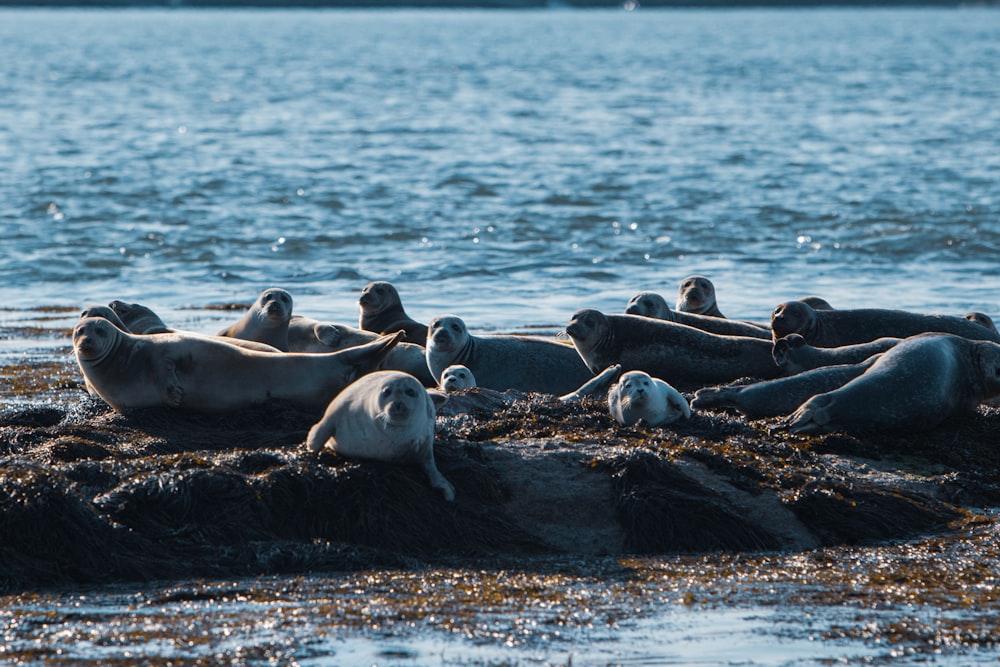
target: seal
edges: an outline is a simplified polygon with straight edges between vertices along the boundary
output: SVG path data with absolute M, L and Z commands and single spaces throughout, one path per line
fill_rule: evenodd
M 620 424 L 630 426 L 642 419 L 651 426 L 659 426 L 672 423 L 682 418 L 690 418 L 691 410 L 687 400 L 675 389 L 661 379 L 654 378 L 642 371 L 631 371 L 623 374 L 609 392 L 607 399 L 610 414 Z
M 630 300 L 625 309 L 626 314 L 643 316 L 689 326 L 720 335 L 743 336 L 771 340 L 771 332 L 769 328 L 762 325 L 742 321 L 671 310 L 663 296 L 649 291 L 638 293 Z
M 834 308 L 827 300 L 815 295 L 808 295 L 795 299 L 808 305 L 817 310 L 834 310 Z
M 792 433 L 824 433 L 843 430 L 852 432 L 917 430 L 933 428 L 949 417 L 973 412 L 980 403 L 1000 395 L 1000 344 L 948 334 L 930 333 L 909 337 L 881 355 L 865 372 L 837 389 L 816 395 L 804 402 L 788 419 L 787 426 Z
M 424 346 L 428 335 L 428 327 L 408 316 L 403 308 L 398 291 L 391 283 L 383 281 L 374 281 L 365 286 L 359 298 L 360 313 L 359 325 L 361 329 L 378 333 L 394 332 L 401 329 L 405 331 L 409 342 Z
M 78 322 L 73 333 L 74 350 L 81 372 L 97 394 L 117 411 L 163 406 L 206 412 L 233 410 L 278 399 L 322 409 L 340 391 L 359 376 L 374 369 L 403 336 L 402 332 L 381 338 L 372 343 L 329 354 L 277 354 L 246 349 L 207 337 L 171 333 L 140 336 L 121 331 L 106 319 L 89 317 Z
M 724 318 L 717 305 L 715 286 L 709 278 L 699 275 L 691 275 L 681 281 L 678 290 L 678 297 L 675 308 L 679 311 L 708 316 Z
M 84 319 L 88 317 L 98 317 L 108 320 L 118 328 L 124 331 L 128 331 L 126 324 L 122 320 L 110 307 L 96 304 L 85 307 L 82 311 L 78 319 Z
M 877 360 L 878 354 L 857 364 L 847 364 L 821 367 L 788 377 L 741 385 L 733 385 L 705 388 L 697 391 L 691 404 L 694 409 L 701 410 L 723 407 L 735 408 L 751 419 L 757 419 L 788 415 L 814 395 L 836 389 L 860 375 Z
M 880 338 L 867 343 L 829 348 L 819 348 L 809 345 L 800 334 L 791 334 L 774 342 L 772 355 L 776 364 L 781 367 L 786 375 L 792 375 L 818 367 L 858 363 L 872 356 L 887 351 L 903 339 L 897 338 Z
M 572 345 L 535 336 L 503 335 L 474 336 L 470 334 L 463 319 L 453 315 L 443 315 L 433 319 L 429 325 L 426 353 L 427 364 L 434 376 L 439 377 L 447 366 L 460 364 L 469 368 L 476 378 L 477 386 L 502 391 L 510 389 L 551 394 L 560 396 L 575 389 L 590 379 L 592 375 Z
M 620 364 L 624 371 L 641 370 L 664 381 L 682 391 L 689 391 L 707 386 L 729 382 L 744 377 L 772 379 L 778 376 L 781 370 L 773 361 L 770 341 L 758 338 L 720 335 L 671 322 L 631 315 L 607 315 L 593 309 L 583 309 L 573 315 L 566 329 L 578 352 L 592 372 L 597 373 L 614 364 Z
M 379 334 L 332 322 L 323 322 L 299 316 L 293 316 L 289 322 L 288 333 L 288 352 L 320 353 L 337 351 L 372 342 L 378 338 Z M 380 365 L 381 370 L 396 370 L 406 372 L 416 377 L 426 387 L 436 387 L 438 383 L 431 374 L 426 362 L 424 347 L 413 343 L 404 342 L 397 344 Z
M 778 305 L 772 313 L 771 324 L 774 340 L 780 339 L 794 333 L 802 335 L 806 342 L 817 347 L 837 347 L 869 342 L 881 338 L 905 338 L 927 332 L 949 333 L 975 340 L 987 340 L 1000 343 L 1000 334 L 965 318 L 956 316 L 919 314 L 907 311 L 886 309 L 818 310 L 800 301 L 791 301 Z
M 271 288 L 263 291 L 241 319 L 236 323 L 221 331 L 216 335 L 254 341 L 270 345 L 282 351 L 288 351 L 288 326 L 292 313 L 293 301 L 291 296 L 286 290 L 279 288 Z
M 477 386 L 475 378 L 470 370 L 465 366 L 457 364 L 446 367 L 442 372 L 440 378 L 440 388 L 447 393 L 466 390 Z
M 150 308 L 143 305 L 115 300 L 109 303 L 109 308 L 120 317 L 124 325 L 123 330 L 138 335 L 146 335 L 158 333 L 176 333 L 191 336 L 202 336 L 225 342 L 242 348 L 264 352 L 278 353 L 282 351 L 268 344 L 237 338 L 214 336 L 206 336 L 200 333 L 179 330 L 168 327 L 159 315 Z
M 306 442 L 308 451 L 317 452 L 329 442 L 335 452 L 346 457 L 397 463 L 415 463 L 423 469 L 433 488 L 440 490 L 446 501 L 454 501 L 454 487 L 437 469 L 433 451 L 436 407 L 446 401 L 445 395 L 435 391 L 428 392 L 413 375 L 397 371 L 376 371 L 354 381 L 331 401 L 322 418 L 310 429 Z
M 963 315 L 963 318 L 979 324 L 992 331 L 997 332 L 997 328 L 992 318 L 987 314 L 977 311 L 971 311 Z

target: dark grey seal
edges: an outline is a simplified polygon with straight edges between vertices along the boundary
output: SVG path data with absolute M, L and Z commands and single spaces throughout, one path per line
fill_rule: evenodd
M 365 286 L 359 298 L 360 315 L 358 324 L 361 329 L 378 333 L 384 333 L 405 330 L 408 342 L 425 346 L 428 333 L 428 327 L 408 316 L 403 308 L 398 291 L 391 283 L 383 281 L 374 281 Z

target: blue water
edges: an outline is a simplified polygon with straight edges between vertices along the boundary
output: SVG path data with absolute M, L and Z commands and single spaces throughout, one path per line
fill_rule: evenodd
M 839 307 L 884 306 L 935 312 L 1000 311 L 1000 75 L 1000 13 L 994 9 L 866 9 L 562 11 L 385 11 L 11 10 L 0 10 L 0 214 L 4 235 L 0 269 L 7 308 L 85 304 L 119 298 L 147 303 L 163 311 L 250 300 L 267 285 L 290 289 L 299 313 L 341 321 L 356 320 L 358 291 L 371 279 L 394 281 L 410 314 L 422 320 L 453 311 L 477 329 L 564 324 L 579 306 L 619 311 L 637 290 L 656 290 L 673 299 L 681 277 L 698 272 L 714 279 L 726 315 L 764 320 L 780 301 L 815 292 Z

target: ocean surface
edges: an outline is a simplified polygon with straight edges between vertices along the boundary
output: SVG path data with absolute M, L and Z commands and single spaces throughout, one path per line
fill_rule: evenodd
M 476 330 L 560 329 L 578 307 L 620 312 L 634 292 L 653 289 L 673 300 L 680 279 L 696 272 L 712 278 L 727 316 L 766 321 L 777 303 L 808 294 L 821 295 L 838 307 L 897 307 L 933 313 L 1000 312 L 1000 11 L 991 8 L 659 10 L 630 11 L 125 10 L 0 10 L 0 282 L 0 364 L 10 360 L 29 325 L 60 332 L 50 344 L 64 346 L 77 308 L 116 299 L 146 303 L 176 326 L 213 332 L 236 316 L 215 306 L 250 302 L 267 286 L 282 286 L 293 294 L 300 315 L 356 323 L 358 292 L 371 280 L 391 280 L 417 320 L 454 312 Z M 559 643 L 513 644 L 501 634 L 460 641 L 445 633 L 375 628 L 315 647 L 288 616 L 243 606 L 239 596 L 154 613 L 118 590 L 71 594 L 24 603 L 41 618 L 80 619 L 77 636 L 54 622 L 7 626 L 4 646 L 57 648 L 72 660 L 129 664 L 133 657 L 209 658 L 214 650 L 254 665 L 254 649 L 292 664 L 607 664 L 790 665 L 861 661 L 882 664 L 996 664 L 996 650 L 918 654 L 864 641 L 823 640 L 822 629 L 857 622 L 860 613 L 848 603 L 817 614 L 794 606 L 691 609 L 671 599 L 637 620 L 575 619 Z M 224 623 L 191 639 L 190 651 L 137 638 L 144 622 L 160 626 L 178 628 L 235 614 L 243 625 L 232 642 Z M 484 610 L 483 632 L 509 623 L 503 611 Z
M 1000 314 L 1000 12 L 994 9 L 832 9 L 515 11 L 0 10 L 0 208 L 4 251 L 0 256 L 3 308 L 73 307 L 119 299 L 142 302 L 173 318 L 190 308 L 252 301 L 262 288 L 282 285 L 294 294 L 297 313 L 344 322 L 356 321 L 358 291 L 372 279 L 396 283 L 408 313 L 423 321 L 450 311 L 475 330 L 564 325 L 581 306 L 619 312 L 638 290 L 659 291 L 673 301 L 680 279 L 697 272 L 713 279 L 726 315 L 765 321 L 781 301 L 813 293 L 840 307 L 897 307 L 931 312 Z

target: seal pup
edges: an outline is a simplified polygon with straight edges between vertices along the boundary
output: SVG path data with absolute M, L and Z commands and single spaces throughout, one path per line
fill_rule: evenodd
M 913 430 L 933 428 L 950 416 L 974 411 L 979 404 L 1000 394 L 1000 344 L 975 340 L 950 334 L 928 333 L 909 337 L 881 355 L 864 373 L 836 389 L 816 395 L 804 402 L 788 419 L 787 426 L 792 433 L 825 433 L 834 431 Z
M 867 342 L 886 337 L 905 338 L 927 332 L 949 333 L 976 340 L 987 340 L 1000 343 L 1000 334 L 970 320 L 957 316 L 918 314 L 908 311 L 885 309 L 817 310 L 800 301 L 791 301 L 778 305 L 772 313 L 771 324 L 774 340 L 780 339 L 794 333 L 802 335 L 806 342 L 817 347 L 837 347 Z
M 106 319 L 89 317 L 79 321 L 73 332 L 74 351 L 82 373 L 97 394 L 117 411 L 163 406 L 206 412 L 234 410 L 275 399 L 292 401 L 310 407 L 323 408 L 340 391 L 356 378 L 374 369 L 403 336 L 402 332 L 380 338 L 372 343 L 329 354 L 280 354 L 244 349 L 216 339 L 174 333 L 139 336 L 122 331 Z
M 379 338 L 379 334 L 336 323 L 319 321 L 299 316 L 294 316 L 289 320 L 288 335 L 288 352 L 315 353 L 334 352 L 374 341 Z M 396 370 L 406 372 L 416 377 L 426 387 L 435 387 L 439 384 L 431 374 L 426 362 L 424 347 L 410 342 L 401 342 L 392 349 L 379 367 L 383 370 Z
M 282 351 L 288 351 L 288 325 L 292 315 L 293 301 L 289 292 L 280 288 L 270 288 L 261 292 L 257 299 L 238 322 L 220 331 L 217 335 L 254 341 L 270 345 Z
M 607 399 L 610 414 L 620 424 L 630 426 L 642 419 L 651 426 L 659 426 L 668 424 L 683 418 L 690 418 L 691 410 L 687 400 L 674 388 L 659 378 L 654 378 L 642 371 L 631 371 L 623 374 L 609 392 Z
M 638 293 L 630 300 L 625 309 L 626 314 L 643 316 L 689 326 L 720 335 L 742 336 L 765 339 L 771 339 L 771 329 L 761 325 L 742 321 L 672 310 L 662 295 L 649 291 Z
M 442 391 L 449 393 L 470 389 L 477 386 L 475 377 L 469 368 L 463 365 L 456 364 L 447 367 L 442 372 L 440 378 L 439 386 Z
M 446 501 L 454 501 L 454 487 L 440 472 L 435 463 L 433 450 L 436 408 L 447 400 L 444 394 L 426 390 L 416 378 L 400 371 L 375 371 L 355 380 L 331 401 L 322 418 L 310 429 L 306 442 L 308 451 L 319 452 L 329 441 L 334 452 L 346 457 L 397 463 L 415 463 L 423 469 L 432 487 L 441 491 Z
M 725 317 L 718 308 L 717 303 L 715 287 L 711 280 L 701 275 L 692 275 L 683 279 L 679 284 L 676 308 L 679 311 L 721 318 Z
M 427 364 L 433 376 L 440 377 L 445 368 L 459 363 L 472 370 L 478 386 L 500 391 L 510 389 L 551 394 L 558 396 L 571 391 L 590 379 L 592 375 L 572 345 L 539 337 L 518 335 L 502 335 L 474 336 L 470 334 L 463 319 L 453 315 L 442 315 L 430 321 L 426 352 Z
M 757 419 L 788 415 L 812 396 L 838 388 L 860 375 L 877 360 L 878 354 L 856 364 L 825 366 L 802 372 L 793 376 L 748 384 L 703 388 L 696 392 L 691 404 L 694 409 L 701 410 L 722 407 L 735 408 L 750 419 Z
M 800 334 L 791 334 L 774 342 L 772 353 L 775 363 L 782 368 L 786 375 L 792 375 L 818 367 L 858 363 L 874 355 L 886 351 L 900 342 L 902 338 L 880 338 L 867 343 L 829 348 L 820 348 L 809 345 Z
M 398 291 L 391 283 L 383 281 L 374 281 L 364 287 L 359 298 L 360 313 L 359 325 L 361 329 L 378 333 L 383 333 L 402 329 L 406 332 L 408 341 L 424 346 L 428 335 L 428 327 L 408 316 L 402 306 Z
M 109 303 L 109 307 L 115 314 L 119 316 L 124 324 L 123 330 L 136 335 L 146 335 L 160 333 L 176 333 L 191 336 L 201 336 L 225 342 L 242 348 L 264 352 L 281 353 L 278 349 L 265 343 L 237 338 L 204 335 L 200 333 L 179 330 L 168 327 L 159 315 L 150 308 L 141 304 L 121 302 L 117 299 Z
M 623 370 L 642 370 L 682 391 L 728 382 L 747 376 L 763 379 L 776 378 L 781 371 L 772 358 L 770 341 L 758 338 L 720 335 L 676 323 L 631 315 L 607 315 L 593 309 L 583 309 L 573 315 L 566 329 L 578 352 L 592 372 L 597 373 L 614 364 L 621 364 Z

